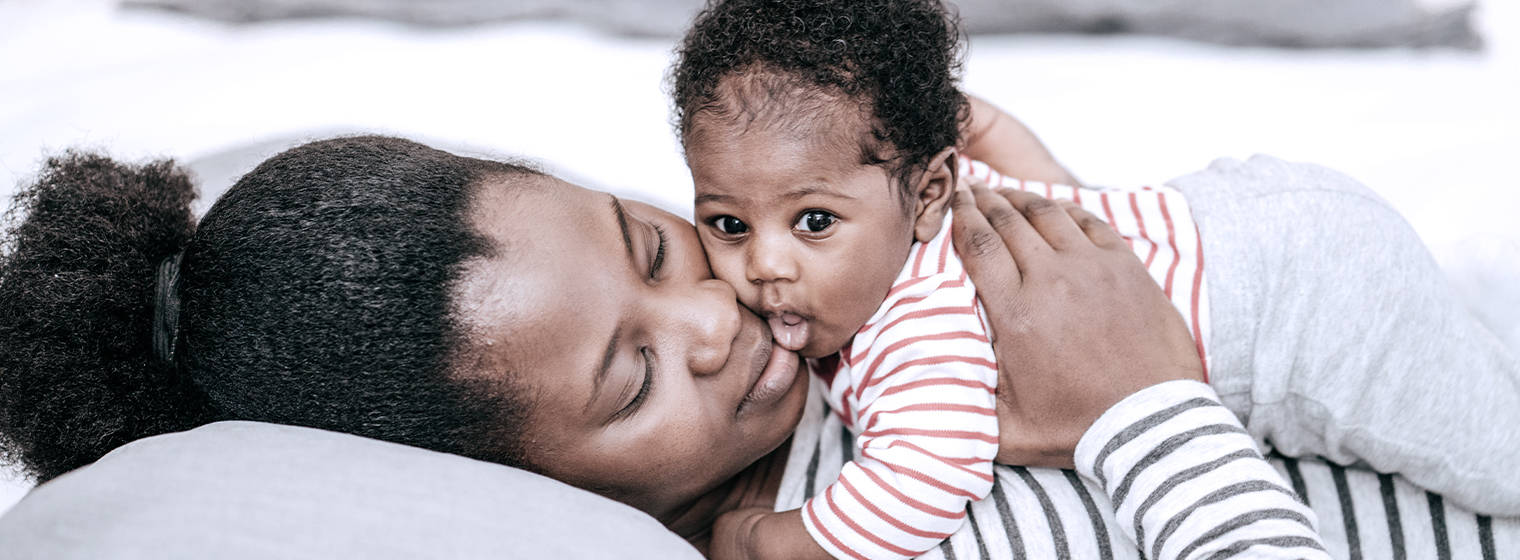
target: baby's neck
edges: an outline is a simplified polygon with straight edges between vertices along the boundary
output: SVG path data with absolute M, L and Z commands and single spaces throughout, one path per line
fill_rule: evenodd
M 742 508 L 757 507 L 774 508 L 789 452 L 791 442 L 790 438 L 779 447 L 711 491 L 699 497 L 685 507 L 681 507 L 659 517 L 659 521 L 670 530 L 688 541 L 705 555 L 711 538 L 712 525 L 722 514 Z

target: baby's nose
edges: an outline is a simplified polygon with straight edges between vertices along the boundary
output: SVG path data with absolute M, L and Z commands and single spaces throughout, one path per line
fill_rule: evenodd
M 748 280 L 753 283 L 766 283 L 782 281 L 796 281 L 798 272 L 798 267 L 791 249 L 789 236 L 776 236 L 756 236 L 750 244 L 747 259 L 747 272 Z

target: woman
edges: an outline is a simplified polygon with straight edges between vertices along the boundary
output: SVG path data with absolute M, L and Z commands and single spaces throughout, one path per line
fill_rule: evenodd
M 793 356 L 776 350 L 761 322 L 738 307 L 730 288 L 713 280 L 689 224 L 654 208 L 574 187 L 520 165 L 461 158 L 401 140 L 369 137 L 315 142 L 270 159 L 245 177 L 195 226 L 187 207 L 194 193 L 186 177 L 167 163 L 134 168 L 89 155 L 53 159 L 41 179 L 17 199 L 30 215 L 14 229 L 0 284 L 0 395 L 5 449 L 43 481 L 87 463 L 124 442 L 217 420 L 243 419 L 317 427 L 529 468 L 632 504 L 700 545 L 719 514 L 775 500 L 782 446 L 802 413 L 806 388 Z M 957 223 L 961 250 L 982 286 L 1002 363 L 1020 363 L 1017 376 L 1004 371 L 1000 415 L 1006 431 L 1035 435 L 1025 443 L 1004 442 L 1005 460 L 1069 465 L 1079 438 L 1115 403 L 1158 382 L 1201 377 L 1193 345 L 1163 296 L 1125 249 L 1087 237 L 1107 231 L 1079 212 L 1083 228 L 1047 202 L 999 197 L 982 189 L 973 202 L 992 220 Z M 972 196 L 962 196 L 960 215 L 971 215 Z M 1073 352 L 1094 347 L 1123 349 L 1118 352 Z M 1266 467 L 1259 457 L 1237 464 Z

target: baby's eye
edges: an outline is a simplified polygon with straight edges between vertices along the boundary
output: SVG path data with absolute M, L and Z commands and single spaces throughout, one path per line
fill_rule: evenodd
M 749 229 L 745 223 L 731 216 L 719 216 L 711 220 L 712 225 L 721 232 L 730 235 L 734 235 L 746 233 Z
M 837 218 L 828 212 L 820 211 L 808 211 L 800 217 L 796 226 L 799 229 L 813 233 L 821 232 L 833 225 Z

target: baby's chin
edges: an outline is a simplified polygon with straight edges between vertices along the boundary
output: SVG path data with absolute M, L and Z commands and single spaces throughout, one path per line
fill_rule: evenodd
M 817 359 L 824 358 L 839 352 L 840 348 L 836 347 L 831 350 L 825 349 L 814 350 L 806 348 L 798 353 L 802 358 L 811 359 Z
M 810 359 L 824 358 L 839 352 L 852 340 L 853 336 L 832 336 L 815 327 L 813 336 L 803 348 L 798 351 L 799 356 Z

